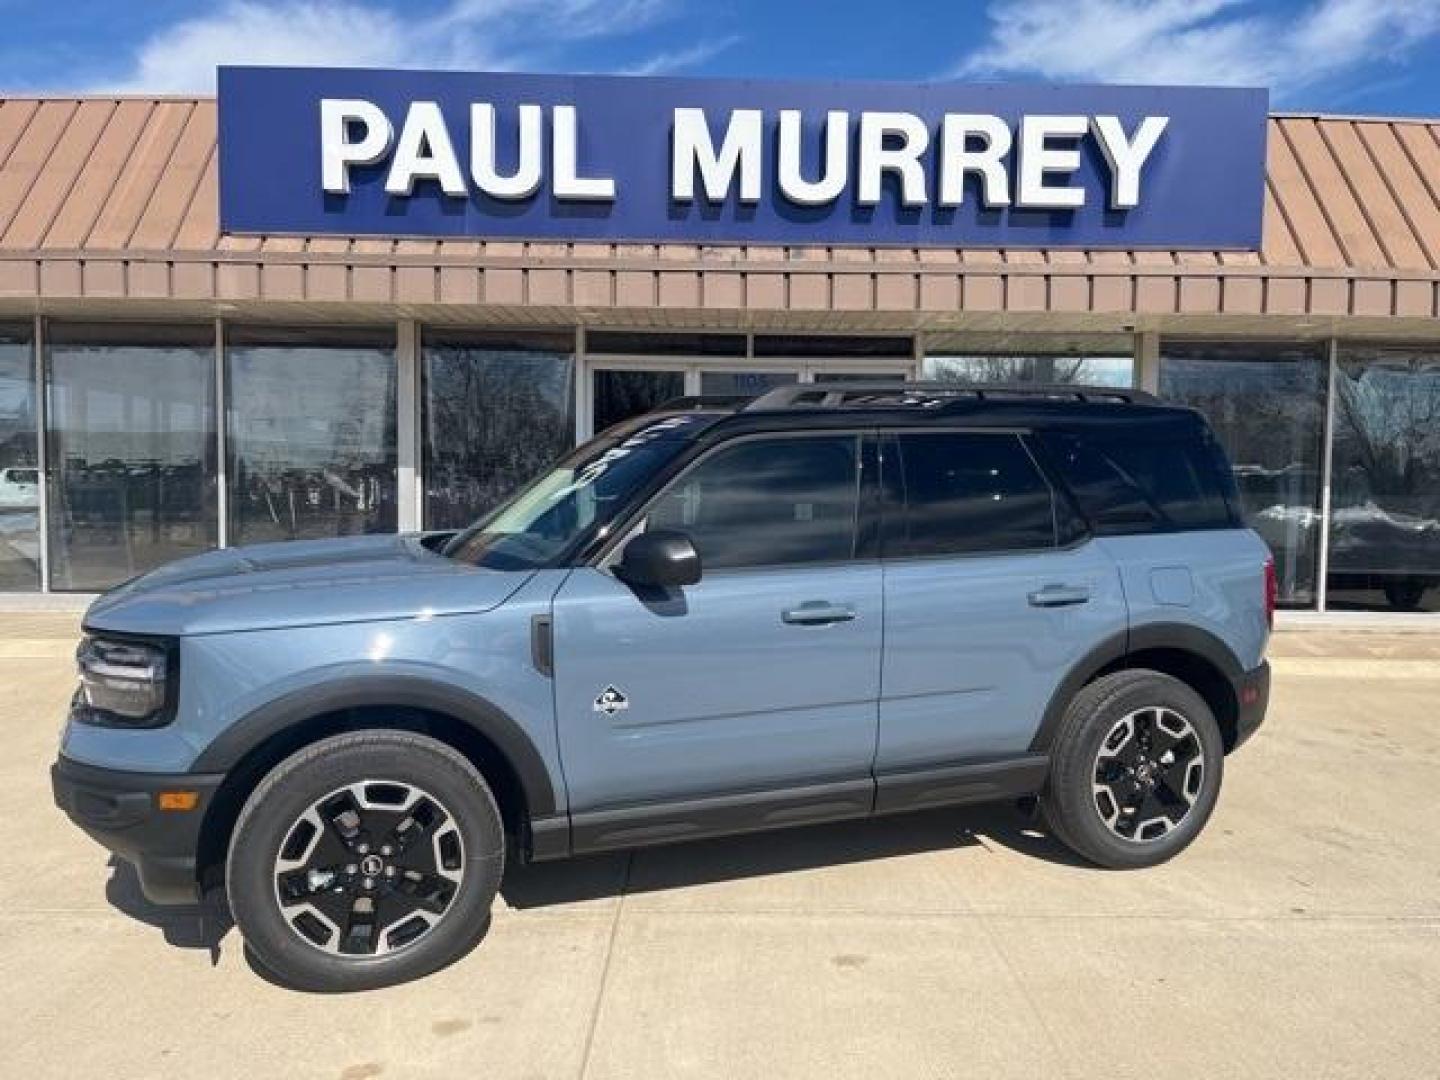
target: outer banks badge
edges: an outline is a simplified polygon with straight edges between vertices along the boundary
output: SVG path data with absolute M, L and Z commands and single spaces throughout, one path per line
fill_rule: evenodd
M 625 694 L 612 684 L 607 686 L 596 698 L 593 707 L 595 712 L 611 716 L 629 708 L 629 701 Z

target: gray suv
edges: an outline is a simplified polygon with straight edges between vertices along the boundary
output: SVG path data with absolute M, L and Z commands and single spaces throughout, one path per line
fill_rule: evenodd
M 181 904 L 221 887 L 253 956 L 295 987 L 354 990 L 409 979 L 451 962 L 479 941 L 506 863 L 990 800 L 1036 802 L 1056 838 L 1101 867 L 1147 867 L 1177 854 L 1201 831 L 1217 800 L 1225 757 L 1260 725 L 1270 688 L 1264 654 L 1276 598 L 1269 550 L 1240 520 L 1232 473 L 1202 417 L 1126 390 L 855 383 L 788 386 L 747 402 L 688 399 L 613 428 L 574 452 L 490 515 L 462 533 L 363 537 L 218 550 L 152 571 L 97 600 L 86 615 L 79 679 L 52 779 L 57 801 L 93 838 L 134 864 L 152 901 Z

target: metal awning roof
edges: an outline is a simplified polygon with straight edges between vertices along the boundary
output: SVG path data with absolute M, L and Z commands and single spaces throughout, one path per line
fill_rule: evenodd
M 1126 325 L 1252 321 L 1357 320 L 1378 326 L 1440 317 L 1440 121 L 1285 115 L 1270 120 L 1263 245 L 1260 252 L 989 250 L 579 243 L 223 235 L 219 232 L 214 98 L 12 98 L 0 99 L 0 315 L 29 310 L 182 313 L 287 311 L 300 318 L 365 318 L 407 313 L 441 322 L 584 322 L 596 325 L 705 325 L 845 329 L 1002 327 L 1103 329 Z

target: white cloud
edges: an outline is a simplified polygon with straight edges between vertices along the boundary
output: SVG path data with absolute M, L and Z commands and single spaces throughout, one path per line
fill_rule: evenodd
M 636 64 L 620 68 L 615 73 L 640 76 L 665 74 L 682 71 L 699 66 L 720 53 L 739 43 L 741 39 L 737 34 L 709 41 L 703 41 L 687 48 L 663 51 Z
M 1316 85 L 1370 63 L 1399 60 L 1416 45 L 1440 34 L 1440 0 L 1308 0 L 1296 10 L 1283 13 L 1248 0 L 1014 0 L 990 5 L 991 36 L 960 62 L 951 74 L 969 78 L 1026 76 L 1121 83 L 1253 85 L 1270 87 L 1282 98 L 1300 88 Z
M 101 81 L 91 89 L 109 92 L 184 92 L 213 90 L 216 65 L 246 64 L 370 67 L 416 67 L 500 70 L 526 66 L 546 66 L 545 58 L 568 44 L 604 36 L 622 36 L 655 23 L 670 13 L 672 0 L 453 0 L 441 10 L 422 15 L 372 0 L 229 0 L 206 14 L 179 21 L 142 42 L 122 76 Z

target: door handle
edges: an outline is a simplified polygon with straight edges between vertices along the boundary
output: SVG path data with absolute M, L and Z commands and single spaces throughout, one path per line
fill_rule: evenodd
M 1086 603 L 1090 598 L 1090 589 L 1085 586 L 1048 585 L 1040 589 L 1028 593 L 1028 600 L 1031 606 L 1042 607 L 1055 607 L 1068 606 Z
M 858 615 L 852 606 L 821 601 L 807 601 L 794 608 L 781 612 L 781 618 L 784 623 L 794 625 L 820 625 L 853 620 Z

